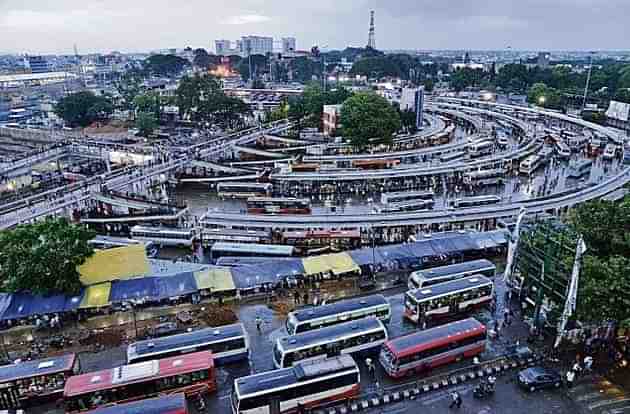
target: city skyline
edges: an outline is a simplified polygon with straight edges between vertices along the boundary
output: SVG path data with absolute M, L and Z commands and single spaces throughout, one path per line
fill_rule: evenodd
M 236 0 L 227 4 L 210 4 L 194 0 L 185 8 L 176 8 L 165 0 L 150 1 L 136 0 L 131 7 L 119 0 L 95 1 L 61 0 L 53 5 L 37 0 L 23 4 L 14 0 L 2 0 L 0 4 L 0 38 L 13 40 L 0 45 L 0 53 L 73 53 L 73 45 L 77 43 L 80 53 L 118 51 L 135 52 L 174 47 L 202 47 L 214 51 L 214 39 L 235 39 L 248 34 L 269 36 L 279 39 L 284 36 L 297 37 L 299 48 L 308 50 L 311 45 L 327 45 L 329 49 L 340 49 L 349 46 L 364 47 L 368 42 L 370 9 L 376 12 L 376 36 L 378 49 L 471 50 L 502 50 L 510 47 L 515 50 L 624 50 L 629 32 L 624 18 L 630 13 L 630 2 L 619 0 L 530 0 L 526 2 L 491 0 L 482 4 L 472 4 L 462 1 L 441 2 L 390 0 L 362 0 L 338 3 L 331 0 L 295 4 L 284 1 Z

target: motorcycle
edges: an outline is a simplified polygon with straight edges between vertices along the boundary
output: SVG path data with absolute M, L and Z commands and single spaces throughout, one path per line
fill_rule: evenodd
M 495 387 L 493 383 L 482 382 L 476 386 L 473 390 L 473 395 L 475 398 L 479 398 L 479 399 L 487 397 L 493 394 L 495 390 Z

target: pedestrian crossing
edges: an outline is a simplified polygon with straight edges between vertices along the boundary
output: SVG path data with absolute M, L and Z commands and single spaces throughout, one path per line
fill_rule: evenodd
M 576 385 L 572 388 L 568 390 L 568 394 L 571 399 L 583 408 L 586 413 L 601 414 L 630 414 L 630 394 L 604 378 L 600 377 L 585 377 Z

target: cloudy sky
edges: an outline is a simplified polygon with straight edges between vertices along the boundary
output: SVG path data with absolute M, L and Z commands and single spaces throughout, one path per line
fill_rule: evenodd
M 214 38 L 236 39 L 243 35 L 296 36 L 299 48 L 307 49 L 316 44 L 338 49 L 348 45 L 363 46 L 367 43 L 369 11 L 375 9 L 377 48 L 382 49 L 503 49 L 510 45 L 513 49 L 580 50 L 630 49 L 630 0 L 305 0 L 6 0 L 0 0 L 0 52 L 70 53 L 76 42 L 80 53 L 96 51 L 142 51 L 159 48 L 192 46 L 214 49 Z

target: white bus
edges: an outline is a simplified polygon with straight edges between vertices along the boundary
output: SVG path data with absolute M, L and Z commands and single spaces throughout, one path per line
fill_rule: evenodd
M 556 152 L 560 158 L 570 158 L 571 154 L 571 150 L 569 146 L 564 143 L 561 139 L 559 139 L 555 141 Z
M 387 204 L 407 202 L 415 201 L 420 200 L 433 200 L 434 196 L 434 191 L 400 191 L 402 192 L 382 193 L 381 196 L 381 203 L 387 205 Z
M 270 197 L 274 186 L 270 183 L 264 183 L 222 182 L 217 185 L 217 193 L 220 198 L 241 198 L 264 197 Z
M 613 144 L 612 143 L 608 143 L 605 147 L 603 154 L 603 159 L 610 160 L 614 159 L 615 156 L 617 151 L 617 147 Z
M 284 368 L 289 367 L 300 361 L 309 360 L 323 359 L 344 354 L 367 354 L 379 351 L 381 346 L 388 338 L 387 330 L 382 322 L 374 316 L 360 319 L 277 339 L 273 351 L 273 361 L 276 368 Z
M 450 201 L 451 207 L 460 208 L 477 207 L 499 203 L 501 201 L 501 197 L 496 195 L 484 195 L 482 196 L 477 196 L 460 198 Z
M 487 170 L 481 170 L 468 172 L 464 173 L 463 179 L 464 183 L 470 185 L 474 184 L 485 185 L 493 185 L 500 184 L 503 180 L 505 173 L 505 169 L 491 169 Z
M 496 266 L 490 261 L 486 259 L 477 260 L 465 262 L 419 270 L 411 273 L 408 280 L 408 285 L 409 289 L 415 289 L 422 288 L 436 284 L 470 276 L 478 274 L 491 278 L 495 276 L 496 272 Z
M 132 239 L 144 242 L 151 242 L 158 245 L 165 246 L 191 246 L 196 236 L 195 229 L 191 228 L 179 228 L 157 227 L 141 226 L 137 225 L 132 227 L 130 232 Z
M 494 142 L 487 140 L 481 140 L 483 141 L 478 141 L 468 144 L 468 151 L 471 157 L 477 157 L 491 154 L 493 150 Z
M 385 323 L 389 322 L 391 315 L 391 308 L 389 303 L 383 295 L 378 294 L 359 298 L 348 299 L 337 302 L 315 307 L 308 309 L 294 311 L 289 313 L 286 322 L 286 328 L 289 335 L 292 335 L 357 319 L 373 316 L 378 318 Z
M 528 157 L 520 163 L 519 167 L 519 171 L 521 174 L 530 175 L 534 173 L 536 169 L 540 167 L 544 159 L 538 154 L 533 154 Z
M 349 400 L 358 396 L 360 388 L 360 371 L 353 359 L 346 354 L 338 357 L 322 360 L 300 362 L 293 367 L 265 372 L 235 379 L 231 396 L 232 414 L 259 414 L 275 412 L 280 413 L 294 413 L 298 410 L 298 406 L 307 407 L 311 409 L 326 403 L 343 400 Z

